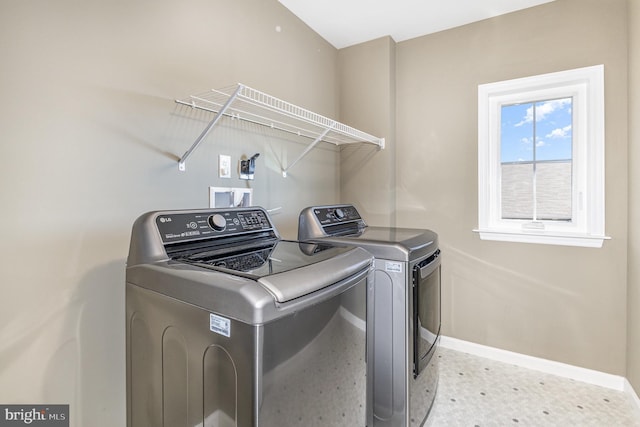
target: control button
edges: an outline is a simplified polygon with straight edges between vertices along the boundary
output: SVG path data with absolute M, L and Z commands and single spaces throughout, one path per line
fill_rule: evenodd
M 337 219 L 343 219 L 345 216 L 345 214 L 343 210 L 339 208 L 337 208 L 334 213 Z
M 222 215 L 218 214 L 211 215 L 208 219 L 209 226 L 213 229 L 217 231 L 223 231 L 226 227 L 226 220 Z

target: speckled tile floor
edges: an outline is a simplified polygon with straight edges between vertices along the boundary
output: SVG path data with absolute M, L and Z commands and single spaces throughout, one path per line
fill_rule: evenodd
M 439 351 L 440 377 L 436 400 L 424 427 L 438 427 L 467 426 L 472 427 L 515 426 L 595 426 L 599 427 L 628 426 L 640 426 L 640 411 L 625 393 L 475 356 L 441 347 Z

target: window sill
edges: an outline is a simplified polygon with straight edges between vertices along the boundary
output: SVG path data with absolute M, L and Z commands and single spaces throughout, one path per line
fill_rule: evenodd
M 481 240 L 487 240 L 511 242 L 544 244 L 570 246 L 598 248 L 602 247 L 604 240 L 610 240 L 609 236 L 597 236 L 584 234 L 549 232 L 541 231 L 537 230 L 528 232 L 521 231 L 478 229 L 472 230 L 480 235 Z

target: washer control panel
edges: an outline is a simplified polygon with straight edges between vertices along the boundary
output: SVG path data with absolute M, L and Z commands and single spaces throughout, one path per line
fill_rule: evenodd
M 262 209 L 249 208 L 240 210 L 219 210 L 164 213 L 158 215 L 155 220 L 157 228 L 164 243 L 171 243 L 247 234 L 255 232 L 270 231 L 274 230 L 267 213 Z

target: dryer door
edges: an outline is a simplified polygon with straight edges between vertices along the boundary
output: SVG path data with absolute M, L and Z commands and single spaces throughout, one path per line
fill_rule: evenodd
M 439 249 L 434 254 L 414 266 L 413 271 L 413 371 L 414 379 L 419 375 L 428 363 L 430 351 L 436 342 L 439 335 L 441 319 L 440 292 L 441 283 Z

